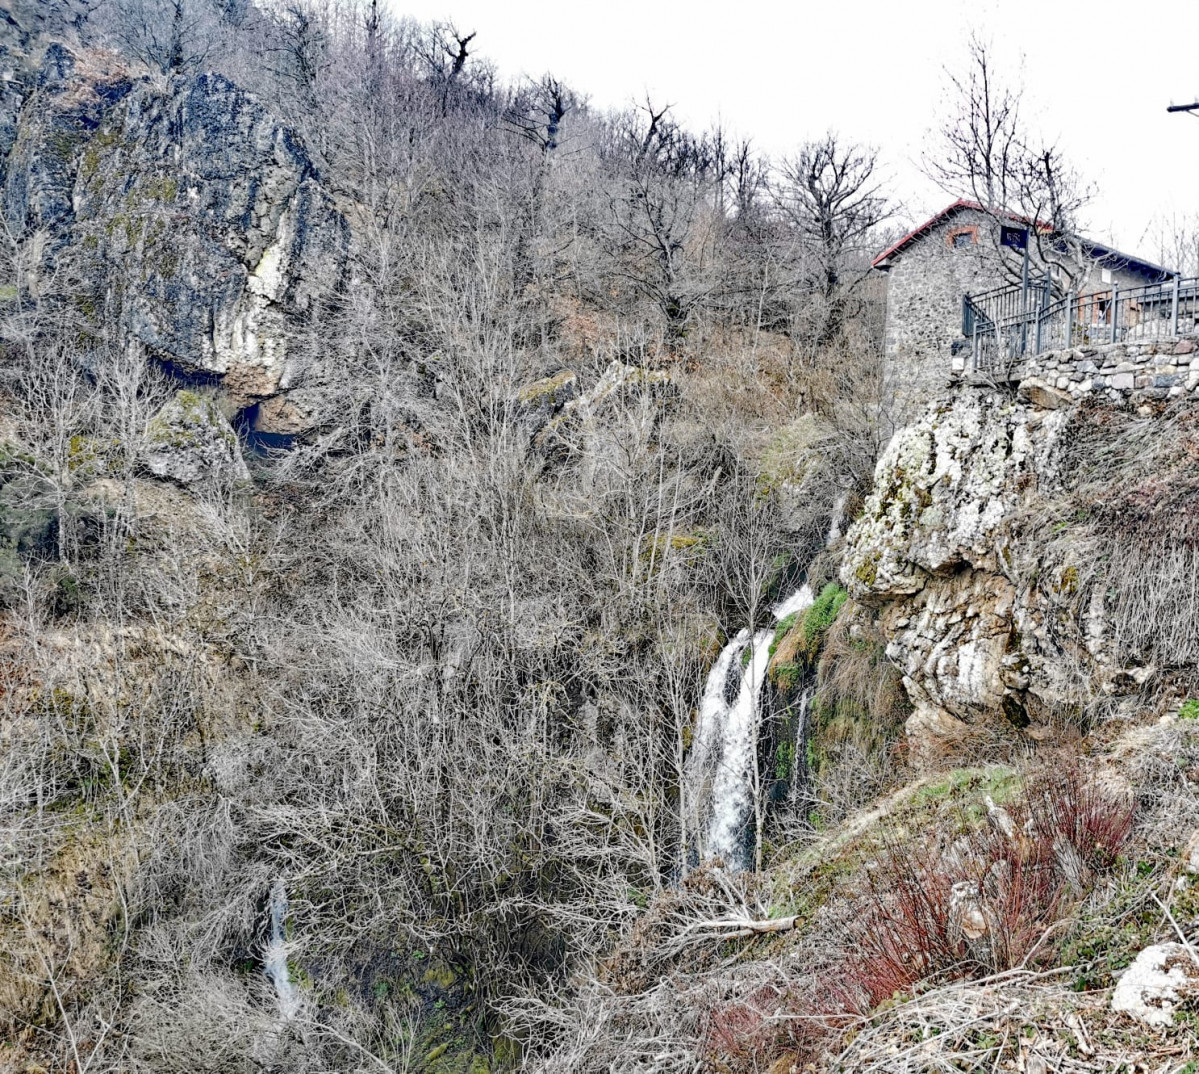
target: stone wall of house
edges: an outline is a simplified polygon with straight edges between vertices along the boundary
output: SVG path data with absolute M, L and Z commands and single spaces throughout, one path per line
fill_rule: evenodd
M 1067 394 L 1071 400 L 1094 394 L 1116 402 L 1146 403 L 1187 397 L 1199 399 L 1199 344 L 1194 336 L 1175 340 L 1152 340 L 1049 351 L 1026 361 L 1021 372 L 1021 389 L 1026 394 L 1040 392 L 1047 396 L 1055 392 L 1064 403 Z
M 998 246 L 999 222 L 981 211 L 966 208 L 944 219 L 893 257 L 889 270 L 885 342 L 885 367 L 896 426 L 911 422 L 929 399 L 941 394 L 967 371 L 969 363 L 969 345 L 962 332 L 962 297 L 1014 285 L 1020 277 L 1022 254 Z M 1147 280 L 1114 255 L 1095 261 L 1076 286 L 1081 294 L 1108 295 L 1114 283 L 1123 288 L 1143 285 Z M 1033 246 L 1031 253 L 1030 278 L 1035 287 L 1048 269 Z M 955 236 L 969 234 L 971 242 L 955 246 Z
M 981 212 L 963 211 L 944 221 L 901 253 L 889 271 L 885 342 L 885 366 L 895 425 L 904 425 L 915 417 L 931 397 L 942 394 L 951 382 L 956 357 L 959 372 L 967 355 L 967 344 L 961 330 L 963 296 L 989 290 L 1007 283 L 991 232 L 998 226 Z M 954 246 L 953 237 L 972 228 L 970 245 Z

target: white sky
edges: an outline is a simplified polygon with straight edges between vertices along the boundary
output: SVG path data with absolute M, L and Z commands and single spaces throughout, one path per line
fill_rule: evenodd
M 829 0 L 823 3 L 744 0 L 734 3 L 592 0 L 391 0 L 394 12 L 423 20 L 452 19 L 461 32 L 478 31 L 474 46 L 496 63 L 503 79 L 551 72 L 602 108 L 627 104 L 645 93 L 676 105 L 676 114 L 697 129 L 719 117 L 729 129 L 775 157 L 832 128 L 851 140 L 875 144 L 909 220 L 922 220 L 950 201 L 920 176 L 916 162 L 944 107 L 944 67 L 962 58 L 971 28 L 992 41 L 994 58 L 1013 83 L 1024 80 L 1026 113 L 1099 186 L 1099 195 L 1086 212 L 1087 233 L 1152 259 L 1158 252 L 1156 238 L 1148 232 L 1152 218 L 1199 212 L 1199 116 L 1165 113 L 1167 103 L 1199 100 L 1199 1 L 1167 0 L 1080 3 L 1055 0 Z

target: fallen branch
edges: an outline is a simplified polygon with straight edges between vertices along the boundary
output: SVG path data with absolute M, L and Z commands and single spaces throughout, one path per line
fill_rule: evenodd
M 755 920 L 734 918 L 716 919 L 694 923 L 685 931 L 692 933 L 701 930 L 711 930 L 726 929 L 731 930 L 714 937 L 707 936 L 695 937 L 699 939 L 729 939 L 742 938 L 758 934 L 766 934 L 788 931 L 794 928 L 797 920 L 797 914 L 785 918 Z

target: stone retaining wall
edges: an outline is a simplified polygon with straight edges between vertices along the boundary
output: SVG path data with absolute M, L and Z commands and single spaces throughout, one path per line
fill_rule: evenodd
M 1194 338 L 1120 343 L 1050 351 L 1029 359 L 1023 364 L 1021 382 L 1036 379 L 1057 390 L 1067 392 L 1075 399 L 1094 392 L 1114 401 L 1136 402 L 1173 399 L 1185 396 L 1199 398 L 1199 342 Z

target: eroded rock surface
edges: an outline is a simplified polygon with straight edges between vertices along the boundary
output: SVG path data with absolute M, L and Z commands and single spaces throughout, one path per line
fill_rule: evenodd
M 153 475 L 187 485 L 210 479 L 247 479 L 249 475 L 235 434 L 213 400 L 185 390 L 177 393 L 151 422 L 147 430 L 146 467 Z
M 33 253 L 46 289 L 65 276 L 91 282 L 90 294 L 78 303 L 83 320 L 97 326 L 119 324 L 125 342 L 180 373 L 221 382 L 234 406 L 244 408 L 280 397 L 314 377 L 313 339 L 344 281 L 350 230 L 324 189 L 301 141 L 252 97 L 219 75 L 203 74 L 165 78 L 131 74 L 105 53 L 73 52 L 58 44 L 47 49 L 36 85 L 20 109 L 6 166 L 5 214 L 9 227 Z M 277 401 L 263 413 L 279 415 L 294 432 L 296 412 Z
M 862 514 L 849 531 L 841 578 L 857 602 L 876 609 L 889 642 L 887 653 L 900 669 L 915 710 L 907 726 L 915 748 L 929 748 L 989 720 L 1036 735 L 1056 716 L 1069 715 L 1078 702 L 1076 669 L 1089 673 L 1105 659 L 1105 621 L 1102 600 L 1079 613 L 1075 607 L 1083 549 L 1072 546 L 1067 536 L 1049 546 L 1034 526 L 1023 532 L 1023 520 L 1062 485 L 1060 445 L 1070 410 L 1041 408 L 1000 392 L 961 392 L 954 401 L 931 407 L 918 421 L 897 433 L 877 465 L 874 488 Z

